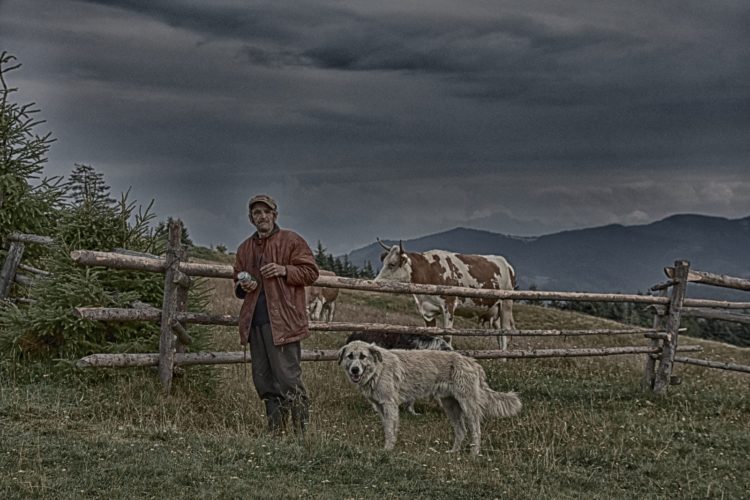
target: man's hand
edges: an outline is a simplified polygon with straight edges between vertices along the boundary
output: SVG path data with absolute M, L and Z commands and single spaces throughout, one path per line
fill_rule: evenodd
M 274 263 L 268 263 L 261 267 L 260 270 L 263 277 L 267 279 L 286 276 L 286 267 L 282 265 Z
M 254 280 L 245 280 L 243 281 L 239 281 L 240 286 L 242 290 L 243 290 L 247 293 L 249 293 L 255 290 L 258 286 L 258 282 Z

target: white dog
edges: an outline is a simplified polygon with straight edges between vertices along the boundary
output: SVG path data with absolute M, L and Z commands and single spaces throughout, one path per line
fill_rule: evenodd
M 454 431 L 454 441 L 451 452 L 459 451 L 468 427 L 471 434 L 471 454 L 479 454 L 481 437 L 481 421 L 484 416 L 505 417 L 516 415 L 521 410 L 521 403 L 516 393 L 498 393 L 488 386 L 484 370 L 476 360 L 451 351 L 417 350 L 388 350 L 360 341 L 354 341 L 342 347 L 338 354 L 338 361 L 352 383 L 358 386 L 363 395 L 369 400 L 382 419 L 385 437 L 385 450 L 394 449 L 399 425 L 399 405 L 418 398 L 433 397 L 438 400 L 451 423 Z
M 371 343 L 386 349 L 429 349 L 451 351 L 454 349 L 442 338 L 430 335 L 420 335 L 395 333 L 354 331 L 346 340 L 347 344 L 355 340 L 359 340 L 367 343 Z M 410 414 L 417 416 L 421 415 L 414 408 L 415 400 L 406 401 L 405 405 Z

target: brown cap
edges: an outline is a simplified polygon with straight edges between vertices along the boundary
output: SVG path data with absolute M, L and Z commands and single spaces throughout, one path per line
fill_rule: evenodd
M 277 211 L 277 205 L 274 199 L 267 195 L 261 194 L 252 197 L 249 201 L 248 206 L 249 209 L 252 209 L 252 206 L 257 203 L 262 203 L 266 205 L 274 211 Z

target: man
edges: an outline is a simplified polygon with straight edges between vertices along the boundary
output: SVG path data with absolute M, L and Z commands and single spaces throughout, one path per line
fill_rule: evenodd
M 249 200 L 249 218 L 257 231 L 240 245 L 237 251 L 233 274 L 236 296 L 244 300 L 241 308 L 239 329 L 241 345 L 250 344 L 253 381 L 258 394 L 265 404 L 269 431 L 277 435 L 283 432 L 287 415 L 291 412 L 295 432 L 302 433 L 309 419 L 309 399 L 301 378 L 301 341 L 310 335 L 306 310 L 305 287 L 313 284 L 319 274 L 312 251 L 302 237 L 292 231 L 280 229 L 276 223 L 278 214 L 276 202 L 268 195 L 257 195 Z M 250 273 L 251 279 L 237 279 L 241 272 Z

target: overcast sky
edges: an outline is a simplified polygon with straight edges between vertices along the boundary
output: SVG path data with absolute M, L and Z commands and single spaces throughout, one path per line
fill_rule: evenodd
M 0 49 L 14 54 L 24 66 L 7 77 L 18 102 L 36 102 L 57 142 L 52 147 L 46 175 L 68 175 L 76 163 L 89 164 L 102 173 L 115 194 L 132 187 L 131 197 L 145 205 L 153 198 L 159 217 L 181 217 L 197 244 L 235 247 L 250 233 L 245 202 L 253 193 L 269 193 L 280 202 L 280 226 L 297 230 L 314 246 L 319 239 L 334 254 L 344 253 L 382 238 L 407 239 L 461 226 L 519 235 L 534 235 L 611 223 L 641 224 L 686 211 L 733 218 L 750 216 L 750 2 L 742 1 L 647 0 L 389 1 L 330 0 L 253 2 L 245 0 L 135 1 L 0 0 Z

